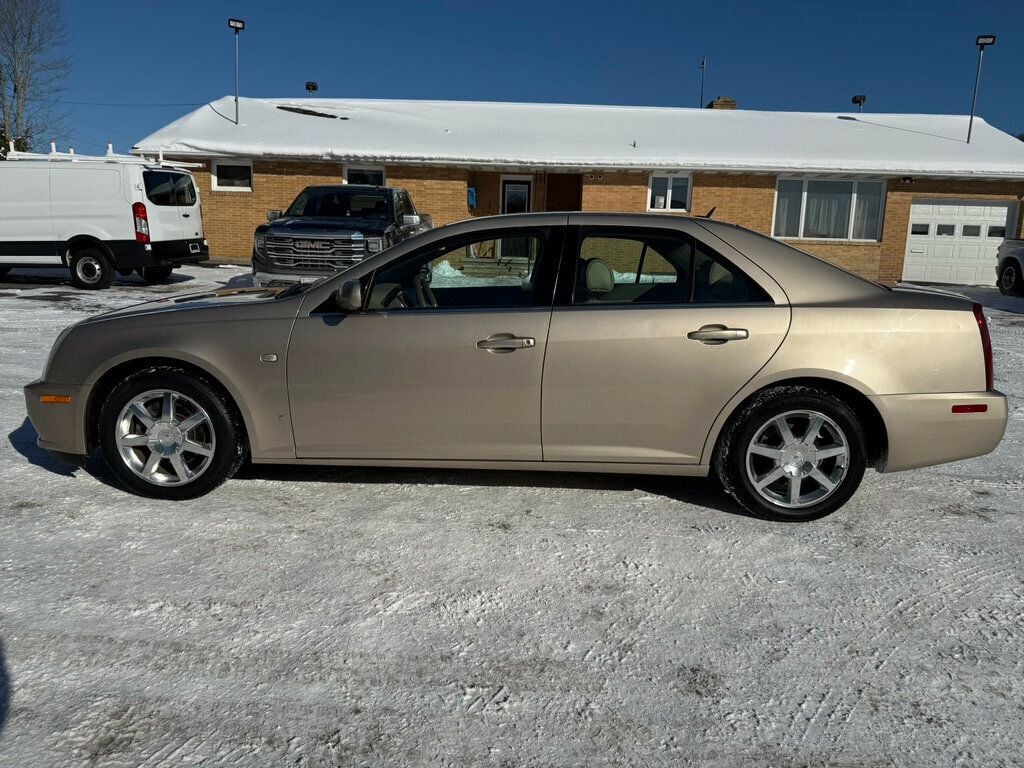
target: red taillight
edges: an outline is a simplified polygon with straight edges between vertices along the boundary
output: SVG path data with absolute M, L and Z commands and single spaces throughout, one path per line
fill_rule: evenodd
M 135 230 L 135 238 L 138 243 L 150 243 L 150 233 L 148 221 L 148 214 L 145 205 L 140 202 L 135 202 L 132 207 Z
M 980 332 L 983 350 L 986 381 L 986 390 L 994 390 L 994 367 L 991 340 L 987 324 L 982 305 L 978 303 L 973 303 L 973 312 Z

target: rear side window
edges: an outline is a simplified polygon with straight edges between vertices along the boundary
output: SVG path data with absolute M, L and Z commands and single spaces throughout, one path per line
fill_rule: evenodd
M 770 302 L 770 298 L 756 283 L 710 248 L 686 235 L 670 233 L 644 234 L 583 232 L 576 261 L 573 304 L 599 304 L 616 305 L 763 302 Z
M 143 171 L 143 178 L 147 199 L 153 204 L 159 206 L 191 206 L 195 204 L 197 199 L 192 177 L 185 174 L 160 171 Z

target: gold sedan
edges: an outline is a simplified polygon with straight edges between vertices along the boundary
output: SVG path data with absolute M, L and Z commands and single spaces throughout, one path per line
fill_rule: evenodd
M 61 333 L 41 379 L 25 387 L 28 411 L 44 449 L 80 457 L 99 447 L 113 472 L 131 492 L 170 499 L 199 497 L 232 476 L 242 462 L 480 468 L 717 476 L 729 494 L 756 516 L 807 521 L 835 511 L 856 491 L 867 466 L 882 471 L 904 470 L 986 454 L 997 446 L 1006 428 L 1007 399 L 993 388 L 991 347 L 981 307 L 953 294 L 879 286 L 773 239 L 724 223 L 672 216 L 550 213 L 474 219 L 425 233 L 318 282 L 281 289 L 231 290 L 162 300 L 91 318 Z M 330 246 L 298 244 L 290 269 L 316 271 L 332 256 Z

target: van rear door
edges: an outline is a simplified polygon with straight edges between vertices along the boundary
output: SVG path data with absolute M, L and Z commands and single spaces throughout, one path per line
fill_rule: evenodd
M 181 241 L 185 238 L 182 222 L 178 208 L 175 184 L 181 174 L 162 170 L 144 170 L 143 175 L 151 241 L 156 242 Z
M 173 173 L 174 181 L 175 196 L 184 237 L 189 240 L 202 238 L 203 232 L 200 205 L 197 192 L 192 175 L 187 173 Z

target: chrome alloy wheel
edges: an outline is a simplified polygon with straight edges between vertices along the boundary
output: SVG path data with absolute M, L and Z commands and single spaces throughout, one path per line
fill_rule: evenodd
M 209 414 L 193 399 L 176 391 L 159 389 L 145 392 L 133 398 L 122 410 L 116 423 L 115 441 L 120 455 L 126 466 L 139 477 L 152 484 L 163 486 L 189 484 L 206 471 L 211 463 L 216 445 L 214 430 Z
M 838 489 L 846 475 L 850 461 L 849 443 L 841 428 L 831 418 L 817 411 L 796 410 L 777 415 L 763 424 L 755 433 L 747 448 L 745 464 L 747 477 L 757 493 L 771 504 L 784 508 L 799 509 L 819 503 L 830 496 Z

